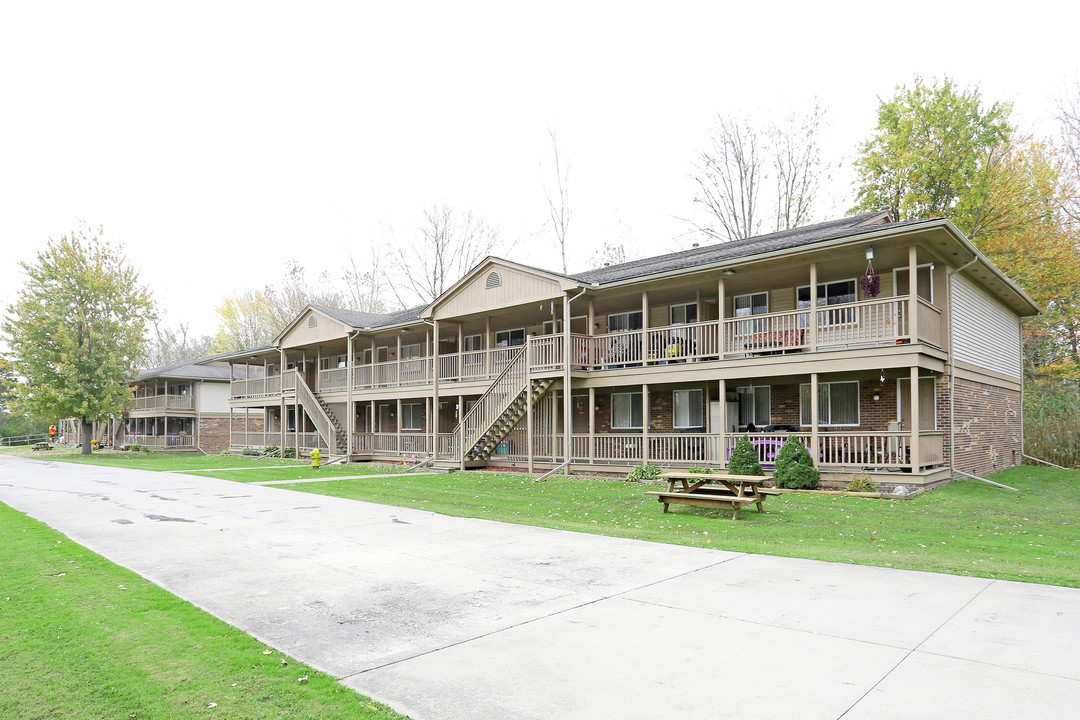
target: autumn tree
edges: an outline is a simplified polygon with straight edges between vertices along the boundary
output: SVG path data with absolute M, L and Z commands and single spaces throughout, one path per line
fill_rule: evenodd
M 470 270 L 481 260 L 492 252 L 498 241 L 497 231 L 470 211 L 461 211 L 444 204 L 425 210 L 423 221 L 411 239 L 398 244 L 394 251 L 393 264 L 402 282 L 390 286 L 399 303 L 404 307 L 416 302 L 429 303 Z
M 344 272 L 345 297 L 349 308 L 362 312 L 373 313 L 382 313 L 386 311 L 386 303 L 384 299 L 385 283 L 385 270 L 382 252 L 373 244 L 370 249 L 371 254 L 370 261 L 366 270 L 359 267 L 354 257 L 350 255 L 348 267 Z
M 889 207 L 900 220 L 933 217 L 965 218 L 974 215 L 972 206 L 981 203 L 986 192 L 995 154 L 999 155 L 1009 141 L 1011 104 L 999 102 L 985 107 L 978 88 L 961 89 L 949 78 L 929 84 L 917 76 L 912 87 L 899 86 L 893 98 L 879 102 L 877 126 L 871 136 L 861 145 L 855 165 L 857 176 L 857 203 L 854 212 L 870 212 Z
M 27 279 L 14 304 L 9 307 L 0 327 L 10 348 L 6 358 L 13 372 L 26 380 L 15 385 L 9 403 L 17 413 L 57 419 L 75 417 L 82 422 L 85 454 L 91 451 L 92 423 L 120 415 L 132 398 L 129 382 L 144 351 L 145 325 L 157 317 L 150 291 L 139 283 L 138 273 L 126 261 L 120 249 L 104 241 L 101 227 L 94 234 L 82 229 L 48 242 L 45 250 L 37 254 L 36 263 L 20 263 Z
M 199 359 L 212 353 L 213 338 L 207 335 L 199 336 L 190 334 L 189 325 L 181 322 L 171 327 L 155 321 L 153 331 L 148 333 L 145 355 L 140 364 L 145 367 L 159 367 Z
M 551 140 L 552 152 L 550 163 L 554 177 L 554 188 L 550 189 L 545 186 L 545 190 L 548 207 L 548 226 L 559 248 L 563 275 L 567 273 L 567 261 L 566 257 L 568 228 L 572 214 L 569 203 L 569 165 L 565 157 L 561 157 L 555 132 L 551 130 L 549 134 Z
M 279 329 L 276 324 L 276 318 L 269 299 L 265 292 L 257 290 L 247 290 L 225 297 L 216 307 L 219 320 L 218 331 L 213 340 L 212 349 L 216 354 L 256 348 L 269 344 Z

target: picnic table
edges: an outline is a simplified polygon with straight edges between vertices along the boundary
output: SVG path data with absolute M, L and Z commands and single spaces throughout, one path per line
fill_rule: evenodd
M 32 450 L 36 451 L 41 450 L 49 450 L 53 449 L 53 445 L 46 441 L 36 442 L 32 447 Z
M 771 476 L 753 476 L 716 473 L 695 473 L 674 470 L 664 472 L 661 477 L 668 481 L 668 490 L 646 493 L 656 497 L 663 506 L 663 512 L 667 514 L 670 504 L 686 504 L 690 505 L 730 507 L 734 510 L 733 520 L 738 520 L 741 508 L 745 505 L 755 504 L 759 512 L 763 512 L 763 502 L 771 495 L 778 495 L 779 491 L 762 488 L 762 483 L 772 479 Z

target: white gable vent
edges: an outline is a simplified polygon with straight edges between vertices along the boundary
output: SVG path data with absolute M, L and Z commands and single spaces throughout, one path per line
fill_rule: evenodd
M 493 271 L 487 276 L 486 283 L 486 289 L 492 289 L 501 286 L 502 282 L 501 277 L 498 272 Z
M 317 319 L 315 315 L 310 315 L 308 319 L 308 323 L 307 324 L 309 328 L 313 328 L 317 326 Z

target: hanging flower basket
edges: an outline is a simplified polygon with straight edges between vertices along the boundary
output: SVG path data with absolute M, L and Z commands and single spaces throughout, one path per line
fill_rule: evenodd
M 863 276 L 859 277 L 859 285 L 864 297 L 877 297 L 880 292 L 880 276 L 874 270 L 871 262 L 868 262 L 867 270 Z

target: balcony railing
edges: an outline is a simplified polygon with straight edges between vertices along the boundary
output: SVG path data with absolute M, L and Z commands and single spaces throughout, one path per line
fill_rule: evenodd
M 131 410 L 192 410 L 194 407 L 193 396 L 189 395 L 157 395 L 132 398 Z
M 194 447 L 194 439 L 192 435 L 170 435 L 164 436 L 142 435 L 134 435 L 126 434 L 123 440 L 125 444 L 149 446 L 150 447 L 175 448 Z
M 275 397 L 280 396 L 282 387 L 282 375 L 244 380 L 233 380 L 230 385 L 231 397 L 235 399 Z

